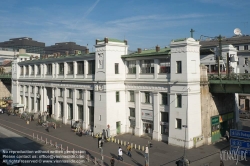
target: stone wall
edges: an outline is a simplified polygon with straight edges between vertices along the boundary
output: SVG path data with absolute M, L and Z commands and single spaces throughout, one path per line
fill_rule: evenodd
M 0 79 L 0 99 L 2 99 L 4 97 L 10 97 L 11 95 L 11 84 L 7 84 L 3 83 Z

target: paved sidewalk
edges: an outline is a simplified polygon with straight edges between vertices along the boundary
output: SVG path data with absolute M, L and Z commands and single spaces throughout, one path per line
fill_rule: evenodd
M 100 151 L 97 146 L 97 139 L 90 136 L 84 136 L 80 137 L 75 134 L 71 129 L 69 125 L 64 125 L 60 128 L 54 129 L 50 129 L 50 132 L 48 132 L 42 127 L 36 125 L 36 122 L 32 122 L 27 125 L 25 121 L 16 116 L 8 116 L 5 114 L 0 116 L 0 125 L 14 131 L 16 130 L 32 135 L 34 134 L 52 141 L 53 143 L 62 144 L 64 148 L 68 147 L 69 150 L 86 150 L 88 154 L 92 157 L 100 158 Z M 163 142 L 152 141 L 150 140 L 153 145 L 149 150 L 150 162 L 150 166 L 176 166 L 175 161 L 179 159 L 183 155 L 184 151 L 183 147 L 178 147 L 167 144 Z M 187 158 L 191 161 L 191 166 L 205 166 L 205 164 L 210 164 L 210 166 L 214 166 L 219 165 L 220 156 L 219 153 L 220 149 L 227 147 L 229 143 L 225 141 L 220 142 L 213 145 L 207 145 L 197 148 L 189 150 L 186 150 L 186 154 Z M 132 159 L 126 155 L 126 148 L 123 146 L 121 146 L 124 151 L 124 161 L 122 162 L 116 160 L 116 166 L 130 165 L 143 166 L 145 162 L 144 155 L 143 151 L 132 150 Z M 103 148 L 104 150 L 104 157 L 105 165 L 110 165 L 109 158 L 113 156 L 117 158 L 118 149 L 119 145 L 114 143 L 109 142 L 104 144 Z M 117 138 L 124 141 L 142 145 L 146 145 L 149 139 L 137 137 L 130 134 L 124 134 L 116 137 Z M 235 164 L 235 162 L 228 161 L 228 165 Z M 242 166 L 239 162 L 237 166 Z M 94 164 L 89 163 L 90 166 Z

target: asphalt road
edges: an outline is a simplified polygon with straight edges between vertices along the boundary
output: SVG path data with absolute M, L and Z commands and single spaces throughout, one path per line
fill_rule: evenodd
M 35 165 L 40 166 L 53 166 L 57 165 L 74 166 L 81 165 L 79 164 L 68 164 L 62 163 L 66 161 L 64 159 L 56 158 L 56 154 L 54 153 L 52 157 L 51 155 L 52 154 L 47 152 L 56 152 L 55 151 L 55 149 L 44 146 L 40 144 L 21 136 L 17 134 L 2 127 L 0 127 L 0 149 L 10 149 L 14 151 L 12 152 L 16 152 L 16 155 L 19 155 L 23 166 L 31 166 Z M 57 153 L 58 158 L 61 154 Z M 67 160 L 66 162 L 72 162 Z M 54 162 L 59 162 L 57 163 Z

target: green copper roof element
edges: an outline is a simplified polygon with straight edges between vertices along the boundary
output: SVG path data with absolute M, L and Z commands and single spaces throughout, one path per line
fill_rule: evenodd
M 30 57 L 32 55 L 24 54 L 19 54 L 19 56 L 26 57 Z
M 172 40 L 172 42 L 176 42 L 185 41 L 187 39 L 185 38 L 182 38 L 178 39 Z
M 138 52 L 127 55 L 123 55 L 120 57 L 124 58 L 133 57 L 138 57 L 153 56 L 166 55 L 170 55 L 171 53 L 170 54 L 171 49 L 169 48 L 162 48 L 164 49 L 160 49 L 159 53 L 158 51 L 157 53 L 155 49 L 147 50 L 142 50 L 141 54 L 140 52 L 139 54 Z
M 108 37 L 108 42 L 114 42 L 125 43 L 125 42 L 117 39 L 109 38 Z M 98 40 L 98 42 L 104 42 L 104 40 Z

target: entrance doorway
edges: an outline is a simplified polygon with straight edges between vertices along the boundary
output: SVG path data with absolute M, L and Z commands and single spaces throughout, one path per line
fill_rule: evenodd
M 48 111 L 50 118 L 52 114 L 52 105 L 47 105 L 47 113 Z
M 152 136 L 153 126 L 153 121 L 145 120 L 143 120 L 143 134 L 145 135 Z
M 245 110 L 249 110 L 249 99 L 245 99 Z
M 116 130 L 117 134 L 121 134 L 120 133 L 121 122 L 119 121 L 117 122 L 116 123 Z

